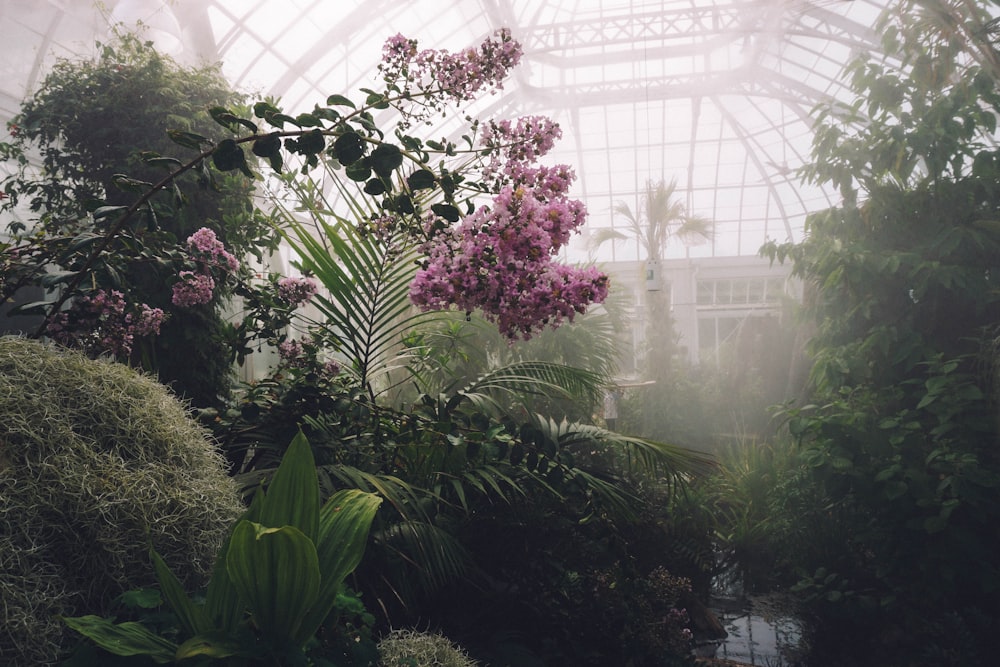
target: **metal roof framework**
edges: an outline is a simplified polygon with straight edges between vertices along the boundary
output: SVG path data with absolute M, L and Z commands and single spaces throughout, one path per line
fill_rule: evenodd
M 814 112 L 818 105 L 848 97 L 839 73 L 856 54 L 879 48 L 872 24 L 886 3 L 876 0 L 511 0 L 148 0 L 0 0 L 5 38 L 0 48 L 0 121 L 10 118 L 56 58 L 89 56 L 115 23 L 130 26 L 140 21 L 149 39 L 181 62 L 218 61 L 234 86 L 251 94 L 277 96 L 291 112 L 307 111 L 333 93 L 349 94 L 374 83 L 382 41 L 398 32 L 418 40 L 422 48 L 461 49 L 506 26 L 525 47 L 524 61 L 500 96 L 482 101 L 480 114 L 548 114 L 563 126 L 564 137 L 547 161 L 573 165 L 578 177 L 574 192 L 588 204 L 590 228 L 619 225 L 611 209 L 620 201 L 637 211 L 647 182 L 676 179 L 689 210 L 716 221 L 716 237 L 708 244 L 667 248 L 667 257 L 718 257 L 754 255 L 766 239 L 799 240 L 807 213 L 836 204 L 837 194 L 799 182 L 793 171 L 809 160 Z M 637 243 L 603 247 L 596 256 L 586 243 L 586 232 L 569 248 L 570 259 L 625 260 L 642 259 Z M 457 130 L 449 118 L 431 134 Z

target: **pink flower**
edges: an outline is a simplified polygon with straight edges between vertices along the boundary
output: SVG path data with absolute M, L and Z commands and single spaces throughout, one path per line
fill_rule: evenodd
M 386 82 L 393 88 L 411 99 L 419 92 L 423 100 L 412 107 L 400 108 L 404 115 L 403 125 L 426 118 L 432 111 L 442 111 L 446 102 L 461 102 L 471 100 L 484 91 L 495 92 L 502 89 L 504 80 L 512 68 L 518 64 L 523 53 L 521 45 L 514 40 L 506 28 L 497 31 L 476 48 L 469 48 L 456 53 L 433 49 L 417 50 L 417 42 L 398 34 L 388 39 L 383 46 L 380 70 Z
M 277 285 L 278 293 L 279 297 L 288 302 L 294 306 L 299 306 L 309 301 L 316 293 L 318 288 L 316 282 L 309 278 L 303 278 L 285 277 L 278 280 Z
M 192 234 L 187 240 L 188 247 L 195 253 L 201 255 L 203 259 L 210 264 L 231 272 L 238 270 L 239 266 L 238 260 L 229 252 L 211 229 L 203 227 Z
M 593 268 L 577 268 L 558 263 L 554 256 L 584 220 L 586 212 L 582 202 L 561 197 L 537 198 L 533 189 L 504 187 L 494 198 L 492 207 L 482 207 L 461 221 L 458 226 L 433 233 L 422 249 L 427 258 L 410 287 L 410 299 L 424 310 L 443 309 L 455 306 L 470 312 L 478 308 L 509 338 L 528 338 L 542 326 L 555 326 L 585 311 L 589 304 L 602 302 L 608 294 L 608 277 Z
M 211 275 L 189 271 L 182 271 L 178 274 L 181 280 L 173 285 L 172 303 L 177 306 L 187 307 L 209 303 L 212 299 L 215 286 L 215 282 Z
M 135 337 L 158 334 L 165 315 L 161 309 L 142 304 L 134 304 L 132 313 L 122 293 L 116 290 L 109 291 L 99 290 L 74 299 L 70 308 L 55 315 L 47 325 L 46 334 L 55 341 L 65 346 L 81 348 L 90 355 L 109 354 L 117 358 L 128 357 L 131 353 Z

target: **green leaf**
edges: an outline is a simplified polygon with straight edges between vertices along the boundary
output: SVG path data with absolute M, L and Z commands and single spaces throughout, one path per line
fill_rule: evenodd
M 240 598 L 227 569 L 227 558 L 232 538 L 231 531 L 219 552 L 206 592 L 205 603 L 206 619 L 212 626 L 231 633 L 236 631 L 242 622 L 246 611 L 246 605 Z M 259 514 L 259 501 L 262 497 L 258 493 L 243 519 L 254 520 Z
M 327 105 L 336 106 L 348 106 L 352 108 L 356 108 L 356 105 L 348 98 L 342 95 L 336 94 L 328 96 L 326 103 Z
M 458 208 L 450 204 L 442 204 L 438 203 L 431 206 L 432 212 L 450 222 L 458 222 L 461 217 L 461 213 Z
M 346 168 L 345 172 L 348 178 L 354 181 L 361 182 L 366 181 L 372 176 L 372 171 L 365 161 L 359 161 L 352 164 Z
M 244 520 L 239 522 L 234 530 L 227 557 L 227 568 L 230 577 L 240 596 L 246 603 L 257 627 L 266 636 L 279 644 L 298 638 L 303 619 L 317 599 L 322 579 L 315 545 L 303 532 L 292 526 L 272 528 Z
M 289 139 L 289 148 L 304 155 L 315 155 L 323 151 L 326 145 L 325 136 L 321 130 L 316 129 L 302 134 L 298 140 L 293 142 Z
M 200 656 L 214 658 L 222 658 L 238 656 L 251 658 L 257 656 L 252 647 L 248 647 L 246 641 L 234 637 L 226 633 L 218 632 L 206 632 L 192 637 L 180 645 L 174 655 L 177 661 Z
M 282 142 L 278 133 L 271 133 L 260 137 L 253 142 L 252 147 L 252 152 L 256 155 L 263 158 L 268 158 L 275 154 L 280 152 L 282 146 Z
M 150 550 L 150 556 L 162 595 L 187 634 L 193 635 L 208 630 L 210 626 L 205 615 L 203 607 L 197 606 L 193 603 L 184 590 L 180 582 L 160 556 L 155 550 Z
M 154 609 L 163 603 L 163 599 L 159 591 L 154 588 L 145 588 L 123 592 L 120 597 L 122 604 L 128 607 L 146 609 Z
M 296 123 L 301 127 L 321 127 L 322 123 L 319 117 L 311 113 L 300 113 L 296 118 Z
M 46 288 L 50 288 L 63 283 L 67 283 L 79 275 L 79 272 L 73 271 L 53 271 L 43 275 L 39 281 L 39 285 Z
M 255 134 L 259 127 L 251 121 L 239 117 L 226 108 L 217 106 L 209 109 L 209 112 L 215 122 L 234 132 L 239 132 L 241 127 L 245 127 Z
M 239 170 L 249 177 L 254 177 L 247 164 L 245 154 L 241 146 L 231 139 L 225 139 L 218 144 L 212 155 L 213 165 L 222 172 Z
M 141 153 L 141 158 L 144 163 L 153 166 L 163 167 L 169 170 L 184 166 L 183 164 L 178 158 L 160 156 L 160 155 L 154 152 L 149 151 Z
M 347 166 L 352 165 L 363 157 L 365 152 L 365 143 L 361 136 L 354 132 L 348 132 L 335 139 L 332 149 L 335 157 L 342 165 Z
M 372 178 L 365 183 L 364 190 L 365 193 L 370 195 L 377 196 L 385 193 L 386 189 L 384 184 L 380 179 Z
M 211 145 L 212 142 L 206 137 L 199 134 L 173 129 L 167 131 L 168 137 L 173 141 L 179 145 L 197 150 L 201 150 L 203 146 Z
M 355 489 L 344 489 L 333 494 L 320 511 L 319 535 L 316 541 L 318 563 L 323 575 L 315 606 L 304 620 L 296 641 L 302 643 L 312 636 L 325 619 L 332 608 L 343 581 L 360 563 L 366 546 L 371 525 L 382 500 L 378 496 Z
M 320 502 L 320 492 L 315 462 L 311 448 L 304 434 L 300 430 L 290 444 L 264 495 L 261 505 L 259 522 L 268 527 L 293 526 L 302 532 L 309 540 L 315 540 L 318 534 Z
M 95 614 L 78 617 L 63 617 L 64 622 L 72 629 L 88 638 L 100 647 L 115 655 L 124 656 L 148 656 L 158 664 L 173 663 L 177 645 L 161 637 L 139 623 L 131 622 L 116 624 Z
M 436 178 L 433 172 L 425 169 L 421 169 L 411 173 L 407 179 L 407 183 L 411 190 L 428 189 L 433 188 L 436 182 Z
M 103 219 L 114 213 L 121 212 L 127 210 L 128 206 L 102 206 L 95 210 L 92 214 L 95 220 Z
M 268 160 L 270 165 L 274 171 L 280 173 L 283 166 L 283 159 L 281 151 L 282 143 L 280 137 L 276 134 L 268 134 L 254 141 L 251 149 L 254 154 Z
M 376 174 L 385 178 L 389 178 L 392 174 L 394 170 L 401 166 L 403 162 L 403 156 L 399 148 L 393 144 L 383 143 L 376 147 L 368 158 L 368 164 Z

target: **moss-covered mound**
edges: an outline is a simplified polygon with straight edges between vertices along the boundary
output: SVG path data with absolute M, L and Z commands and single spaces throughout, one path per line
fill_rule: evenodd
M 148 556 L 150 543 L 190 588 L 202 584 L 227 529 L 242 509 L 238 494 L 207 434 L 188 417 L 181 403 L 159 383 L 121 364 L 97 361 L 21 338 L 0 337 L 0 665 L 45 665 L 54 663 L 66 634 L 58 615 L 103 613 L 122 591 L 154 583 Z
M 463 649 L 442 635 L 434 633 L 403 629 L 398 629 L 381 639 L 378 645 L 381 667 L 475 667 L 478 663 L 467 655 Z

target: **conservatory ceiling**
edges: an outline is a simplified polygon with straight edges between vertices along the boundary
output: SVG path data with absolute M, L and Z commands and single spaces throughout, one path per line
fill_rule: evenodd
M 716 236 L 708 243 L 668 248 L 668 257 L 753 255 L 766 239 L 800 239 L 805 214 L 837 202 L 829 192 L 799 183 L 793 172 L 809 158 L 812 114 L 816 104 L 845 95 L 839 72 L 856 52 L 877 48 L 872 26 L 883 1 L 851 0 L 349 0 L 38 0 L 0 0 L 4 39 L 0 49 L 0 118 L 9 119 L 55 58 L 94 53 L 95 41 L 107 39 L 111 24 L 137 25 L 163 50 L 182 62 L 219 61 L 234 86 L 251 94 L 277 96 L 290 112 L 307 111 L 333 93 L 349 94 L 376 85 L 375 68 L 384 38 L 399 33 L 418 40 L 422 48 L 460 49 L 500 27 L 508 27 L 525 48 L 525 59 L 501 94 L 481 101 L 477 115 L 547 114 L 560 122 L 564 137 L 548 160 L 572 165 L 578 174 L 575 193 L 587 203 L 590 227 L 623 225 L 611 212 L 618 201 L 641 211 L 640 197 L 649 182 L 674 180 L 689 210 L 716 221 Z M 602 247 L 595 259 L 640 260 L 641 251 L 634 243 Z M 589 257 L 585 232 L 569 251 L 575 260 Z M 446 119 L 441 127 L 428 129 L 435 136 L 460 130 L 453 119 Z

